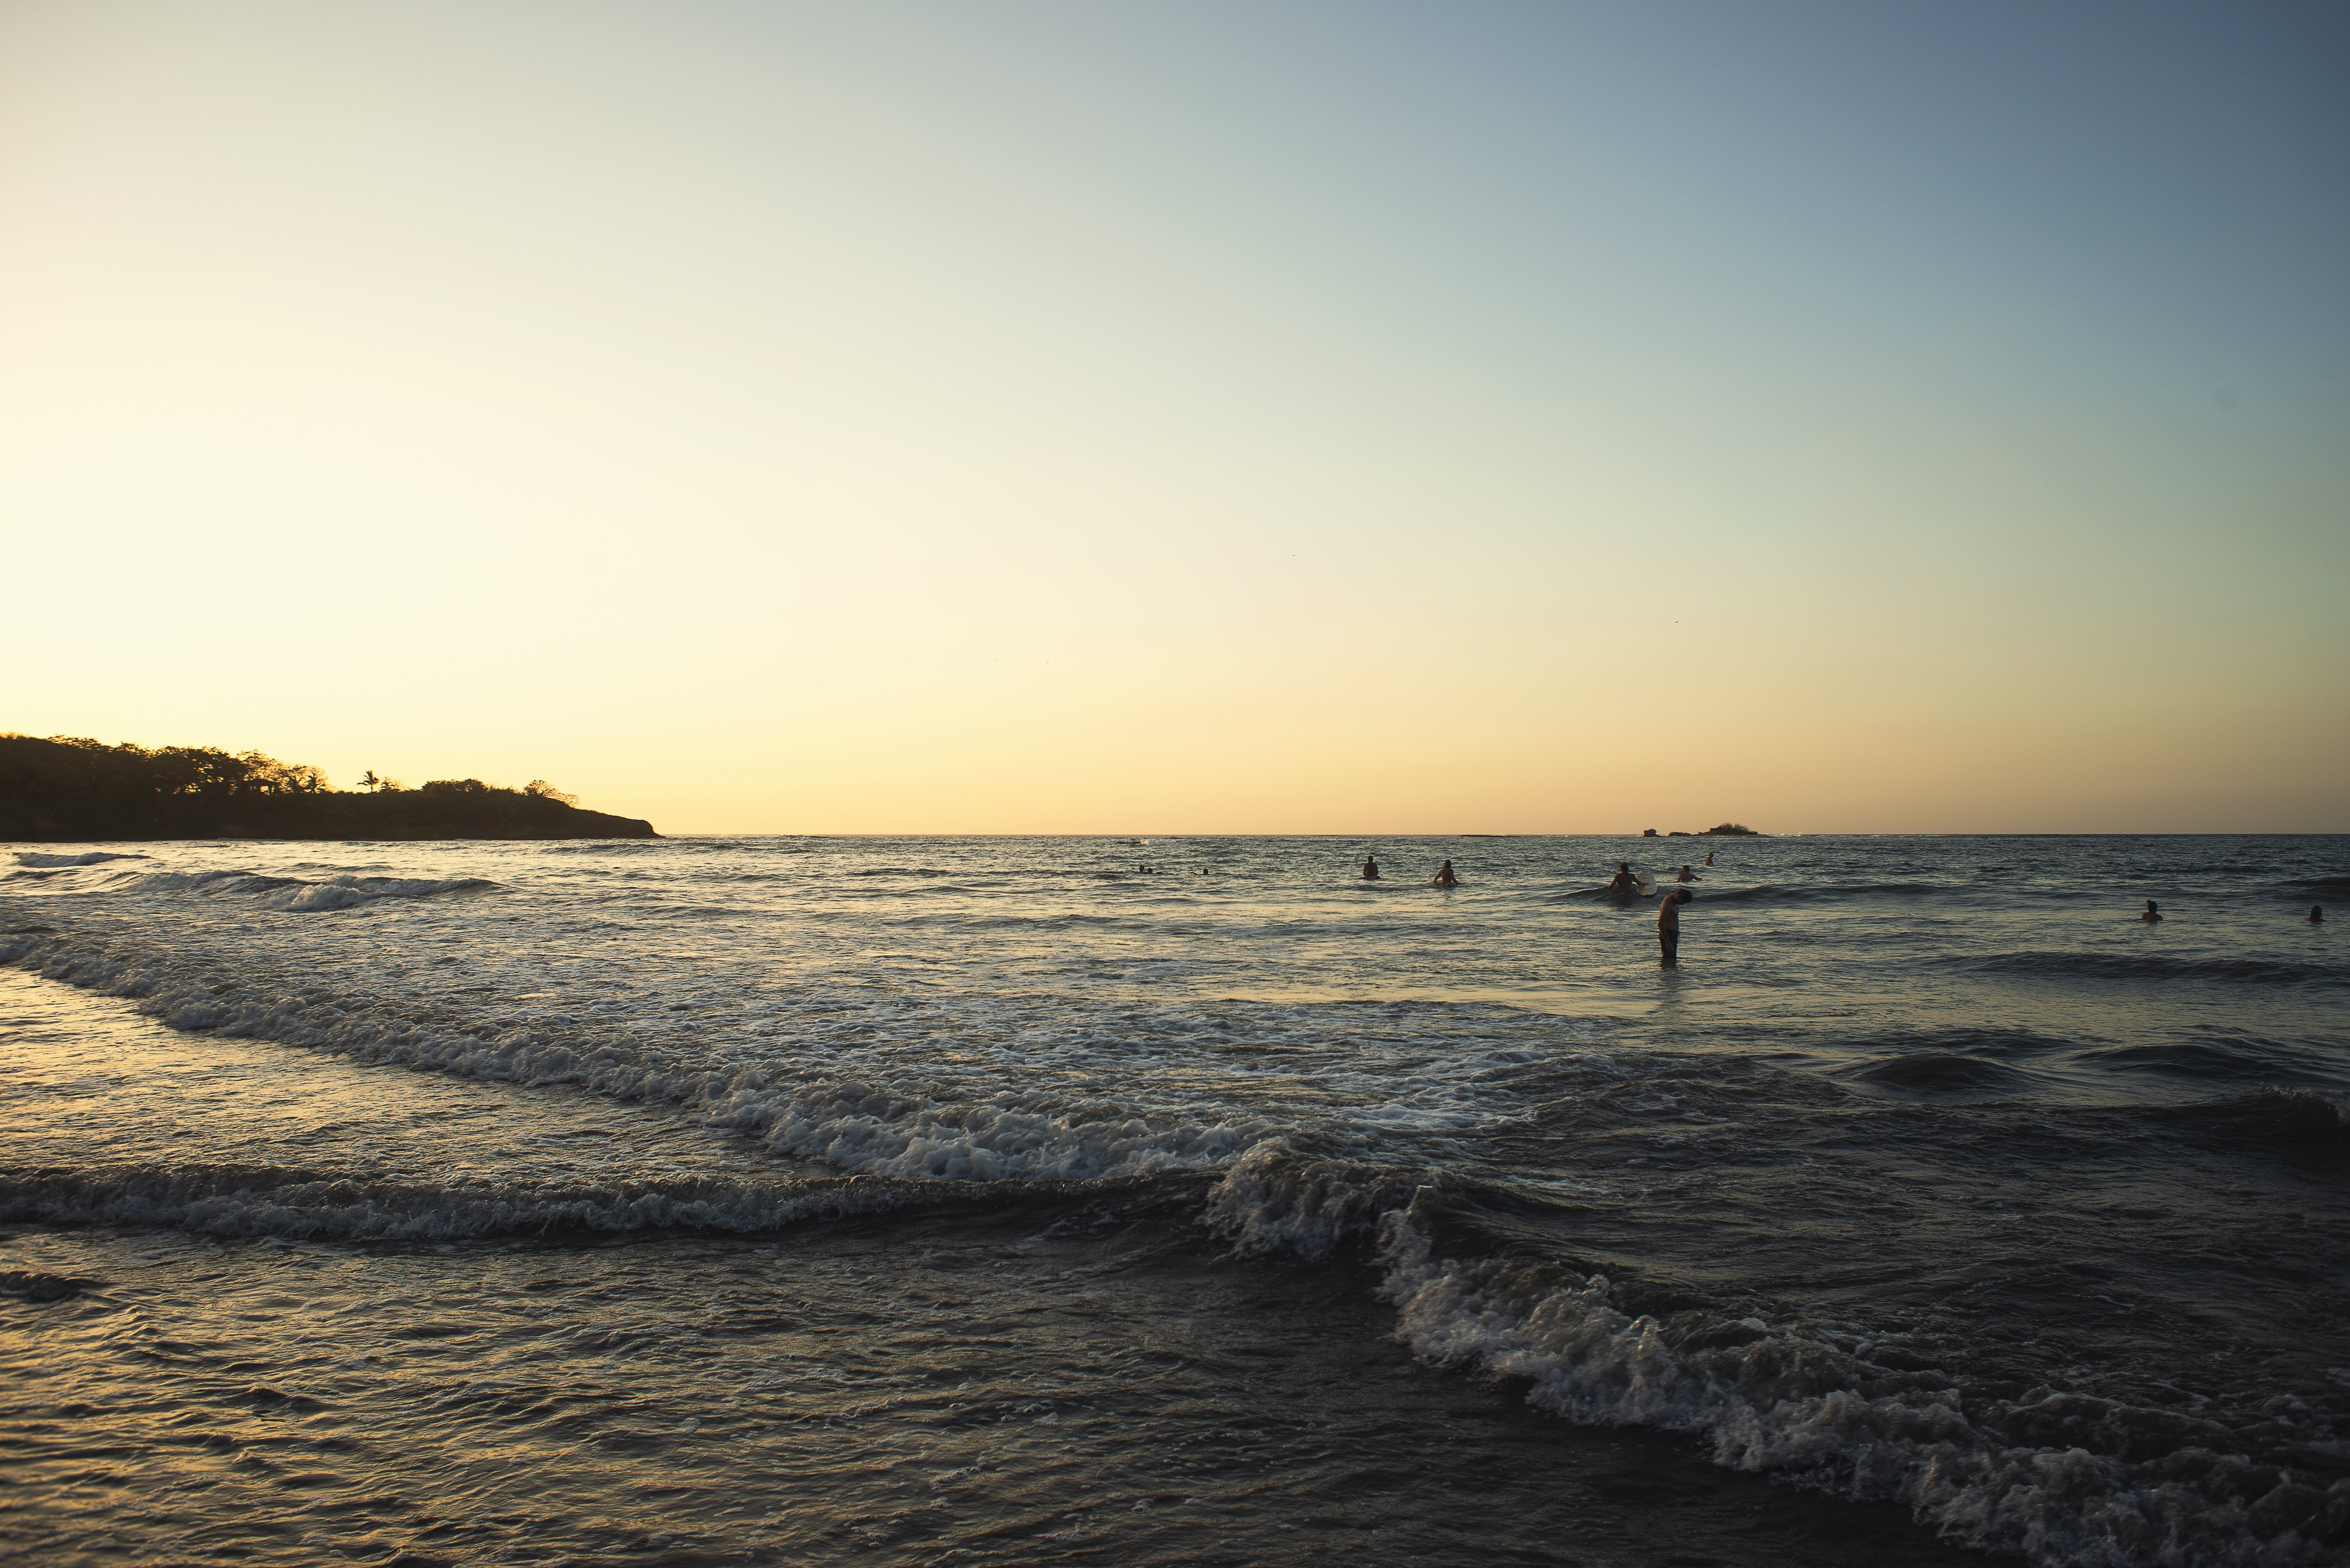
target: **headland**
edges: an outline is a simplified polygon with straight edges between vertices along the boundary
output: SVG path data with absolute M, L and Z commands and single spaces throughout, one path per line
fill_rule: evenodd
M 220 838 L 304 840 L 380 840 L 657 838 L 650 822 L 578 808 L 575 801 L 539 780 L 517 790 L 469 779 L 432 781 L 414 790 L 369 775 L 363 791 L 331 791 L 318 769 L 249 752 L 233 754 L 212 747 L 108 745 L 92 739 L 0 734 L 0 842 L 97 842 Z

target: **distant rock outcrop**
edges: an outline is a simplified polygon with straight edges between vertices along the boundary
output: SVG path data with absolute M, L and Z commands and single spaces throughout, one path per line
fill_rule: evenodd
M 213 748 L 114 746 L 86 739 L 0 735 L 0 842 L 68 842 L 225 838 L 323 840 L 520 839 L 659 836 L 649 822 L 580 809 L 541 781 L 519 791 L 467 780 L 436 781 L 411 791 L 382 781 L 366 792 L 332 792 L 317 768 L 280 763 L 257 752 L 232 754 Z

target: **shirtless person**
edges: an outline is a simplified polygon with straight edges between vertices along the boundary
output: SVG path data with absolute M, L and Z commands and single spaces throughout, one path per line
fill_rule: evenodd
M 2149 899 L 2146 901 L 2145 912 L 2140 917 L 2143 921 L 2151 923 L 2161 920 L 2163 917 L 2159 913 L 2155 900 Z
M 1377 879 L 1380 874 L 1375 858 L 1367 855 L 1359 876 L 1366 879 Z
M 1605 890 L 1611 897 L 1627 898 L 1637 895 L 1638 890 L 1638 878 L 1629 869 L 1628 863 L 1619 863 L 1619 870 L 1607 885 Z
M 1430 878 L 1431 885 L 1446 888 L 1453 888 L 1457 883 L 1457 878 L 1452 869 L 1450 860 L 1446 858 L 1442 862 L 1435 876 Z
M 1659 932 L 1661 952 L 1660 967 L 1677 967 L 1677 954 L 1679 935 L 1679 909 L 1680 905 L 1692 899 L 1693 896 L 1683 889 L 1666 894 L 1660 900 L 1659 909 Z
M 1699 879 L 1690 865 L 1684 864 L 1680 868 L 1675 880 L 1679 883 L 1690 883 Z

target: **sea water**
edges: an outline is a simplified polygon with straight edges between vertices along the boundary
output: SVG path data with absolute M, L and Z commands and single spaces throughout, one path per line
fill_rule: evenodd
M 2309 1564 L 2343 1562 L 2350 1511 L 2350 953 L 2307 909 L 2350 892 L 2350 839 L 2298 837 L 1139 839 L 686 838 L 632 843 L 50 845 L 0 850 L 0 1554 L 45 1563 L 1959 1563 L 1991 1551 L 2053 1564 Z M 1597 890 L 1624 858 L 1665 877 L 1695 862 L 1678 969 L 1659 965 L 1653 898 L 1617 907 Z

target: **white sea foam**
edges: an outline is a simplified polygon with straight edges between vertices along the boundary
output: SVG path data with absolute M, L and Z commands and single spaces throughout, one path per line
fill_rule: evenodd
M 1752 1317 L 1670 1324 L 1618 1308 L 1607 1278 L 1535 1270 L 1512 1259 L 1442 1257 L 1431 1241 L 1433 1189 L 1412 1191 L 1341 1161 L 1309 1159 L 1269 1140 L 1235 1162 L 1208 1196 L 1204 1218 L 1247 1252 L 1322 1256 L 1348 1236 L 1375 1236 L 1383 1275 L 1379 1293 L 1397 1308 L 1397 1336 L 1425 1360 L 1525 1383 L 1530 1405 L 1575 1422 L 1700 1433 L 1723 1467 L 1772 1473 L 1846 1498 L 1900 1501 L 1949 1539 L 2056 1568 L 2311 1568 L 2338 1561 L 2308 1525 L 2350 1518 L 2350 1481 L 2324 1492 L 2272 1472 L 2250 1503 L 2214 1500 L 2191 1483 L 2066 1444 L 2016 1443 L 2012 1433 L 2095 1428 L 2107 1438 L 2138 1429 L 2176 1438 L 2179 1415 L 2044 1390 L 2017 1405 L 1994 1401 L 1978 1420 L 1945 1376 L 1892 1372 L 1818 1334 Z
M 1387 1209 L 1409 1199 L 1409 1190 L 1348 1162 L 1301 1156 L 1286 1139 L 1267 1139 L 1233 1161 L 1207 1196 L 1202 1216 L 1211 1227 L 1232 1240 L 1243 1252 L 1256 1254 L 1289 1253 L 1311 1259 L 1326 1256 L 1347 1236 L 1367 1231 Z
M 382 899 L 411 899 L 474 895 L 500 890 L 498 883 L 482 878 L 408 878 L 341 875 L 321 881 L 262 875 L 247 871 L 221 869 L 198 872 L 158 871 L 117 877 L 109 890 L 130 894 L 186 894 L 251 898 L 261 908 L 287 912 L 312 913 L 348 909 Z
M 342 874 L 323 879 L 266 875 L 243 869 L 144 870 L 109 863 L 144 857 L 105 856 L 20 857 L 28 868 L 9 874 L 32 885 L 20 890 L 56 896 L 105 895 L 137 898 L 200 897 L 241 901 L 256 909 L 292 913 L 323 913 L 356 909 L 380 901 L 460 898 L 503 891 L 500 883 L 480 877 L 423 878 Z M 34 867 L 34 860 L 56 860 L 54 866 Z
M 19 852 L 15 855 L 16 864 L 29 867 L 43 868 L 78 867 L 126 859 L 147 859 L 148 856 L 128 852 L 101 852 L 95 851 L 74 855 L 58 855 L 36 852 Z
M 1654 1316 L 1627 1314 L 1612 1303 L 1607 1279 L 1593 1275 L 1535 1290 L 1514 1264 L 1440 1258 L 1409 1205 L 1381 1217 L 1382 1294 L 1397 1307 L 1399 1337 L 1427 1359 L 1529 1383 L 1528 1403 L 1575 1421 L 1690 1431 L 1709 1438 L 1715 1461 L 1731 1469 L 1776 1472 L 1846 1498 L 1899 1501 L 1950 1540 L 2064 1568 L 2142 1568 L 2147 1564 L 2272 1568 L 2334 1563 L 2332 1551 L 2294 1524 L 2350 1506 L 2350 1482 L 2324 1494 L 2285 1479 L 2248 1508 L 2211 1501 L 2193 1487 L 2074 1447 L 2018 1447 L 1969 1418 L 1957 1390 L 1928 1383 L 1873 1396 L 1856 1385 L 1892 1381 L 1827 1341 L 1751 1318 L 1675 1338 Z
M 45 977 L 139 1000 L 143 1010 L 172 1026 L 327 1049 L 353 1059 L 525 1084 L 570 1084 L 617 1098 L 681 1105 L 787 1154 L 854 1174 L 930 1180 L 1084 1180 L 1221 1165 L 1268 1132 L 1263 1121 L 1196 1123 L 1139 1114 L 1109 1096 L 1067 1104 L 1007 1085 L 979 1101 L 942 1102 L 911 1084 L 791 1075 L 764 1065 L 707 1064 L 646 1055 L 626 1038 L 582 1038 L 535 1028 L 472 1028 L 390 1010 L 348 1011 L 338 999 L 270 992 L 248 996 L 169 964 L 88 950 L 52 932 L 0 936 L 0 962 L 31 962 Z

